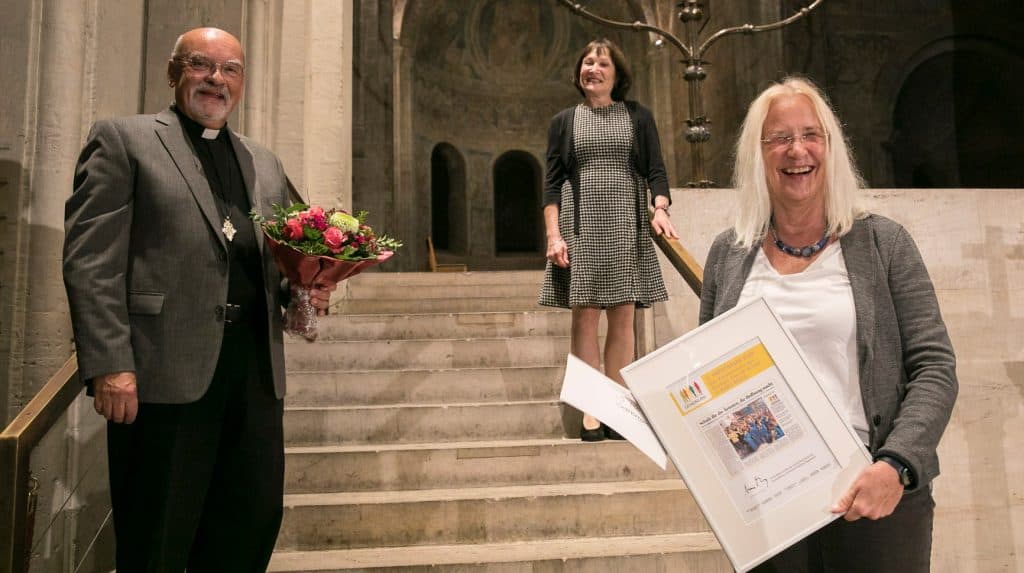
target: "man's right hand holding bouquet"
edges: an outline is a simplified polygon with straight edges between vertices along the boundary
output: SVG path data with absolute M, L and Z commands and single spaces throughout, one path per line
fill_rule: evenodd
M 316 309 L 317 316 L 325 316 L 329 307 L 331 295 L 337 288 L 337 282 L 331 283 L 323 281 L 316 284 L 308 290 L 309 303 Z M 292 291 L 293 297 L 298 293 L 294 292 L 301 288 L 293 286 Z
M 354 216 L 340 209 L 324 211 L 321 207 L 295 204 L 285 208 L 274 205 L 272 218 L 265 218 L 253 212 L 252 218 L 260 224 L 280 270 L 292 286 L 292 299 L 285 314 L 285 331 L 313 341 L 317 336 L 317 315 L 324 315 L 328 307 L 331 294 L 337 287 L 337 283 L 357 274 L 366 268 L 389 259 L 402 243 L 385 235 L 376 236 L 371 228 L 363 223 L 366 213 L 361 212 Z

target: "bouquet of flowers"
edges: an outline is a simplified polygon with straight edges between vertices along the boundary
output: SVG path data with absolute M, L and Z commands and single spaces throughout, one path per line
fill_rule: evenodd
M 251 216 L 261 227 L 280 271 L 290 282 L 293 288 L 293 296 L 285 314 L 285 331 L 313 342 L 317 337 L 317 314 L 309 299 L 309 289 L 320 283 L 336 283 L 356 275 L 364 269 L 387 260 L 402 243 L 385 235 L 376 235 L 370 227 L 363 223 L 367 213 L 362 211 L 354 215 L 340 209 L 325 210 L 321 207 L 298 204 L 284 207 L 274 204 L 272 217 L 266 218 L 253 211 Z

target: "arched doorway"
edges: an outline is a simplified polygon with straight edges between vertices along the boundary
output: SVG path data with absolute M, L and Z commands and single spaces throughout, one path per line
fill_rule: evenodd
M 939 54 L 922 62 L 908 76 L 902 86 L 893 113 L 893 134 L 890 142 L 895 186 L 921 188 L 988 188 L 1024 186 L 1024 139 L 1020 135 L 1024 130 L 1024 115 L 1019 112 L 1024 96 L 1024 60 L 990 44 L 974 43 Z
M 540 244 L 540 224 L 542 217 L 540 205 L 541 183 L 541 172 L 539 164 L 533 156 L 526 151 L 514 150 L 502 154 L 495 163 L 493 171 L 494 191 L 494 213 L 495 247 L 496 254 L 523 253 L 532 253 L 539 252 Z
M 439 143 L 433 149 L 431 156 L 431 239 L 436 249 L 460 253 L 465 251 L 465 222 L 466 184 L 465 163 L 457 148 L 447 143 Z

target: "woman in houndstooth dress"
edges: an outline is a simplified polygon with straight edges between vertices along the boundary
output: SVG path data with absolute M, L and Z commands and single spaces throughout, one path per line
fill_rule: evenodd
M 605 374 L 622 384 L 619 369 L 635 359 L 633 321 L 635 308 L 668 299 L 648 227 L 646 199 L 649 186 L 656 214 L 650 224 L 655 233 L 677 237 L 668 215 L 670 200 L 656 127 L 650 111 L 634 102 L 623 99 L 632 82 L 622 51 L 607 39 L 589 43 L 578 58 L 573 80 L 585 101 L 554 116 L 549 133 L 544 215 L 548 242 L 546 272 L 539 299 L 539 304 L 572 309 L 572 353 L 592 366 L 600 369 L 601 357 L 597 333 L 601 310 L 607 310 L 608 328 L 604 353 Z M 581 438 L 589 442 L 618 436 L 589 414 L 584 414 Z

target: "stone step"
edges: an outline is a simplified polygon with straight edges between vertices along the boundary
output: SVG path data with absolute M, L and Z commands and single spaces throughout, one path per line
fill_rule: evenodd
M 495 296 L 484 296 L 469 298 L 459 298 L 455 297 L 428 299 L 417 298 L 411 288 L 406 294 L 407 298 L 388 299 L 388 298 L 332 300 L 331 312 L 346 314 L 379 314 L 383 313 L 404 314 L 478 312 L 497 312 L 534 311 L 546 308 L 537 303 L 537 295 L 505 297 Z
M 711 532 L 537 540 L 506 543 L 482 543 L 470 545 L 441 545 L 398 547 L 383 550 L 376 548 L 317 551 L 288 551 L 275 553 L 268 569 L 270 573 L 335 573 L 358 571 L 365 573 L 708 573 L 732 573 L 732 568 Z
M 435 369 L 481 367 L 552 366 L 564 364 L 569 348 L 569 336 L 538 337 L 454 339 L 430 339 L 366 341 L 327 341 L 315 344 L 291 344 L 286 346 L 286 366 L 289 372 L 343 370 L 398 369 Z
M 408 403 L 430 404 L 530 400 L 555 400 L 559 395 L 564 374 L 564 365 L 539 367 L 473 368 L 426 370 L 389 370 L 288 372 L 288 392 L 285 403 L 289 406 L 348 405 L 378 405 Z
M 436 488 L 476 487 L 562 483 L 578 483 L 666 479 L 678 476 L 672 466 L 664 471 L 628 442 L 612 441 L 589 443 L 574 439 L 519 439 L 506 441 L 336 446 L 290 447 L 286 449 L 285 487 L 288 493 L 312 493 L 368 491 L 417 490 Z
M 284 517 L 277 545 L 280 550 L 314 550 L 524 541 L 556 538 L 629 536 L 701 532 L 709 529 L 694 501 L 679 479 L 623 482 L 516 486 L 411 491 L 314 494 L 288 494 L 284 500 Z
M 537 297 L 542 285 L 542 276 L 536 281 L 513 283 L 485 284 L 464 283 L 408 285 L 399 280 L 378 284 L 370 284 L 357 282 L 347 285 L 346 296 L 349 300 L 360 301 L 376 299 L 401 299 L 405 298 L 430 299 L 495 297 Z
M 479 441 L 509 439 L 552 438 L 564 437 L 562 409 L 558 401 L 529 401 L 451 404 L 422 404 L 363 406 L 289 407 L 284 411 L 284 429 L 285 443 L 290 446 L 344 444 L 428 443 L 442 441 Z
M 569 311 L 561 310 L 532 310 L 518 312 L 483 312 L 404 314 L 334 314 L 318 318 L 319 341 L 347 340 L 363 340 L 437 338 L 477 338 L 541 336 L 564 336 L 570 333 L 571 315 Z M 304 340 L 288 336 L 285 341 L 297 344 L 307 344 Z
M 361 274 L 349 280 L 344 283 L 351 286 L 366 287 L 401 285 L 412 287 L 427 286 L 452 286 L 475 285 L 481 286 L 515 284 L 534 284 L 539 286 L 543 279 L 544 270 L 525 270 L 523 271 L 449 272 L 440 273 L 422 272 L 370 272 Z

